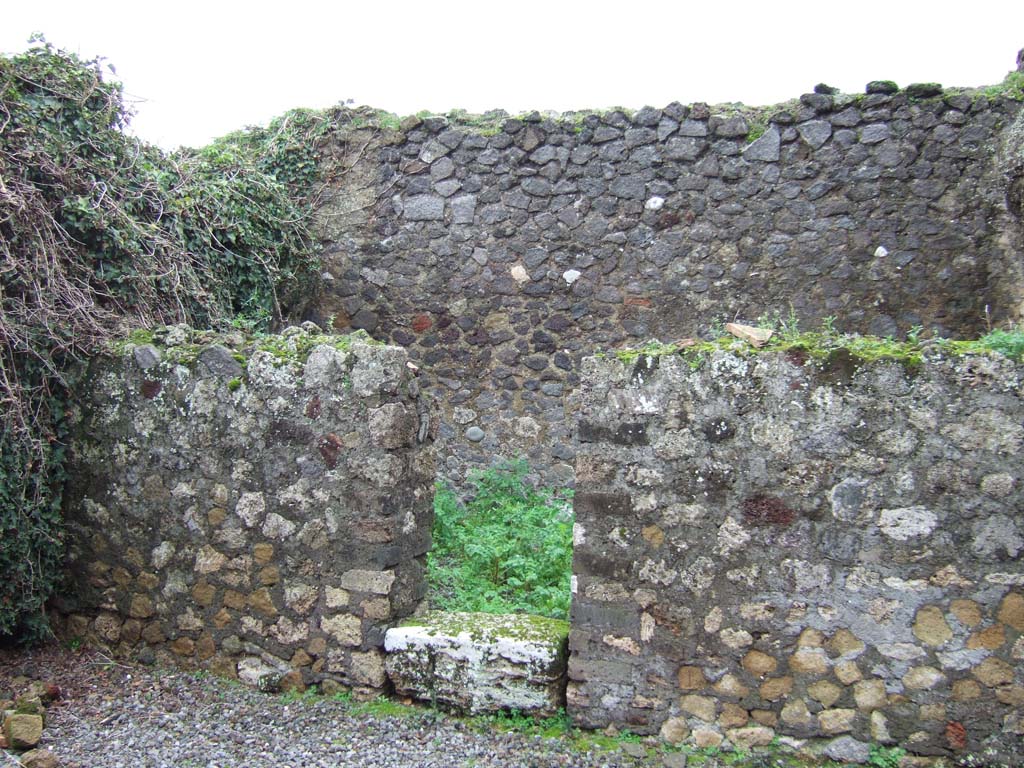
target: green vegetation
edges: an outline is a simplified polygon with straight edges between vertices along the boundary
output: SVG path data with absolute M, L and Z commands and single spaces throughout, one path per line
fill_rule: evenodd
M 835 318 L 827 318 L 818 331 L 800 331 L 797 319 L 792 314 L 786 319 L 778 315 L 760 318 L 754 325 L 774 330 L 771 340 L 759 348 L 715 328 L 716 338 L 684 344 L 676 344 L 651 341 L 641 347 L 617 350 L 614 355 L 625 364 L 633 364 L 642 359 L 677 354 L 685 358 L 693 368 L 699 368 L 717 350 L 743 355 L 750 355 L 768 352 L 790 352 L 801 355 L 820 364 L 830 362 L 839 354 L 845 354 L 860 364 L 883 360 L 897 361 L 911 369 L 919 367 L 927 354 L 963 355 L 968 354 L 998 354 L 1016 361 L 1024 360 L 1024 329 L 1003 330 L 995 329 L 976 340 L 923 339 L 921 327 L 912 328 L 903 340 L 866 335 L 843 333 L 835 328 Z
M 1020 101 L 1024 100 L 1024 72 L 1012 71 L 1007 74 L 1002 83 L 989 86 L 981 89 L 981 93 L 985 96 L 990 98 L 1005 97 Z
M 762 115 L 758 115 L 752 120 L 746 139 L 747 144 L 752 143 L 761 137 L 767 130 L 767 123 Z
M 300 306 L 317 272 L 316 246 L 305 225 L 318 202 L 318 182 L 326 181 L 320 156 L 331 130 L 328 116 L 304 111 L 291 112 L 265 128 L 237 132 L 200 150 L 183 149 L 169 155 L 124 133 L 129 117 L 119 83 L 106 81 L 100 60 L 84 61 L 37 38 L 26 52 L 0 59 L 0 246 L 0 401 L 0 573 L 0 638 L 37 639 L 47 630 L 41 608 L 53 589 L 63 549 L 60 510 L 66 423 L 71 407 L 69 394 L 78 364 L 131 326 L 182 322 L 216 328 L 240 316 L 263 330 Z
M 868 764 L 874 768 L 899 768 L 901 762 L 901 758 L 907 753 L 904 749 L 896 747 L 889 748 L 876 744 L 872 744 L 869 749 L 869 759 Z
M 564 619 L 568 617 L 572 555 L 572 514 L 568 491 L 556 492 L 550 489 L 535 489 L 526 482 L 527 466 L 523 460 L 471 475 L 472 497 L 463 504 L 452 489 L 439 485 L 435 497 L 435 519 L 432 550 L 428 558 L 428 576 L 435 606 L 445 610 L 496 613 L 523 612 Z

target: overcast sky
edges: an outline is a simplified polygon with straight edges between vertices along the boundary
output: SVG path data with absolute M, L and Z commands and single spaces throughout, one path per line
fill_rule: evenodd
M 42 31 L 50 42 L 89 58 L 101 55 L 114 65 L 137 114 L 133 122 L 137 134 L 162 146 L 195 145 L 245 125 L 260 124 L 294 106 L 324 107 L 349 99 L 405 115 L 422 110 L 564 110 L 700 101 L 769 104 L 797 97 L 821 81 L 857 93 L 872 79 L 973 86 L 999 82 L 1015 64 L 1015 52 L 1024 46 L 1024 3 L 1014 0 L 957 2 L 902 0 L 731 2 L 615 2 L 403 0 L 314 2 L 298 0 L 270 4 L 183 0 L 158 4 L 149 2 L 9 0 L 0 15 L 0 51 L 22 51 L 31 32 Z

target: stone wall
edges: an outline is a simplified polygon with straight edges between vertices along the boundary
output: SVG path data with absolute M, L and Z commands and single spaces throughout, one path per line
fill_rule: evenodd
M 976 335 L 992 322 L 1022 317 L 1020 182 L 1024 170 L 1020 102 L 978 91 L 913 88 L 894 93 L 883 82 L 860 96 L 809 93 L 797 101 L 766 109 L 694 104 L 597 114 L 408 118 L 398 127 L 383 127 L 370 111 L 340 113 L 347 171 L 333 189 L 333 200 L 322 212 L 327 284 L 311 319 L 367 330 L 377 338 L 406 347 L 423 366 L 442 411 L 447 476 L 501 456 L 524 455 L 551 484 L 572 482 L 574 400 L 582 357 L 657 337 L 664 341 L 702 334 L 715 322 L 794 312 L 808 328 L 833 315 L 842 330 L 901 335 L 916 324 L 946 336 Z
M 291 328 L 282 336 L 249 341 L 238 335 L 216 336 L 175 327 L 158 334 L 152 343 L 126 346 L 122 355 L 94 361 L 83 395 L 84 414 L 75 439 L 66 504 L 73 595 L 61 601 L 66 636 L 93 638 L 120 651 L 200 667 L 265 685 L 285 675 L 290 686 L 333 680 L 356 687 L 381 687 L 385 682 L 381 651 L 385 630 L 398 618 L 410 614 L 424 594 L 424 554 L 430 545 L 434 467 L 429 424 L 403 350 Z
M 999 357 L 928 358 L 921 367 L 906 368 L 898 362 L 861 363 L 842 353 L 821 364 L 800 353 L 735 354 L 718 351 L 695 370 L 684 357 L 642 358 L 633 364 L 590 358 L 584 365 L 576 476 L 575 574 L 568 703 L 574 722 L 593 729 L 611 724 L 702 745 L 764 745 L 777 736 L 826 738 L 831 756 L 867 758 L 869 741 L 930 755 L 996 752 L 1016 766 L 1024 727 L 1024 489 L 1023 366 Z

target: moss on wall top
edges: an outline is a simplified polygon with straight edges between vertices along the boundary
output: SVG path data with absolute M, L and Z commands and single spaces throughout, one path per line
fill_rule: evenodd
M 130 353 L 138 346 L 152 345 L 160 350 L 163 358 L 175 363 L 188 364 L 196 360 L 202 350 L 213 345 L 220 345 L 230 349 L 238 362 L 243 363 L 256 352 L 268 352 L 282 364 L 303 364 L 315 347 L 326 345 L 345 351 L 357 344 L 384 346 L 362 330 L 342 335 L 325 333 L 313 323 L 304 323 L 286 328 L 279 334 L 268 334 L 243 330 L 219 331 L 204 329 L 193 329 L 186 325 L 159 326 L 151 329 L 139 329 L 112 343 L 109 350 L 115 355 L 122 356 Z
M 611 354 L 626 364 L 632 364 L 641 358 L 678 354 L 686 359 L 696 369 L 717 350 L 743 355 L 751 355 L 767 352 L 788 352 L 821 363 L 829 362 L 838 354 L 843 354 L 860 363 L 888 360 L 898 362 L 910 369 L 918 367 L 927 356 L 1000 355 L 1018 362 L 1024 360 L 1024 331 L 993 330 L 977 340 L 956 340 L 940 338 L 920 339 L 913 330 L 905 340 L 866 335 L 839 333 L 830 324 L 818 331 L 810 332 L 784 328 L 775 334 L 760 348 L 734 336 L 724 334 L 710 340 L 686 339 L 672 344 L 653 340 L 637 348 L 620 349 Z

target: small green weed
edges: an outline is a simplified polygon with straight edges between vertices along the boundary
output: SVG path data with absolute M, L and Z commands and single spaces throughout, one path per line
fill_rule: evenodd
M 281 702 L 285 704 L 290 704 L 302 701 L 311 701 L 318 698 L 318 691 L 316 685 L 309 687 L 303 691 L 299 691 L 293 688 L 281 694 L 280 697 Z
M 382 697 L 368 701 L 355 703 L 350 705 L 350 712 L 357 714 L 363 714 L 373 717 L 395 717 L 402 718 L 414 715 L 420 712 L 417 708 L 405 705 L 393 699 Z
M 995 98 L 1003 96 L 1011 99 L 1020 100 L 1024 100 L 1024 72 L 1013 71 L 1008 73 L 1005 79 L 1000 84 L 992 85 L 982 89 L 982 93 L 989 98 Z
M 554 738 L 567 736 L 573 732 L 571 721 L 563 708 L 555 715 L 544 718 L 539 718 L 528 715 L 516 710 L 488 715 L 482 715 L 472 718 L 474 725 L 484 730 L 495 730 L 549 738 Z
M 451 488 L 439 486 L 435 495 L 435 519 L 432 550 L 428 557 L 428 577 L 436 606 L 442 610 L 499 613 L 523 612 L 564 619 L 568 617 L 572 555 L 572 512 L 569 500 L 572 492 L 533 488 L 526 480 L 528 468 L 524 460 L 471 474 L 472 498 L 463 505 Z
M 869 757 L 868 764 L 874 768 L 899 768 L 901 758 L 907 753 L 904 749 L 896 747 L 885 747 L 878 744 L 871 744 L 869 750 Z

